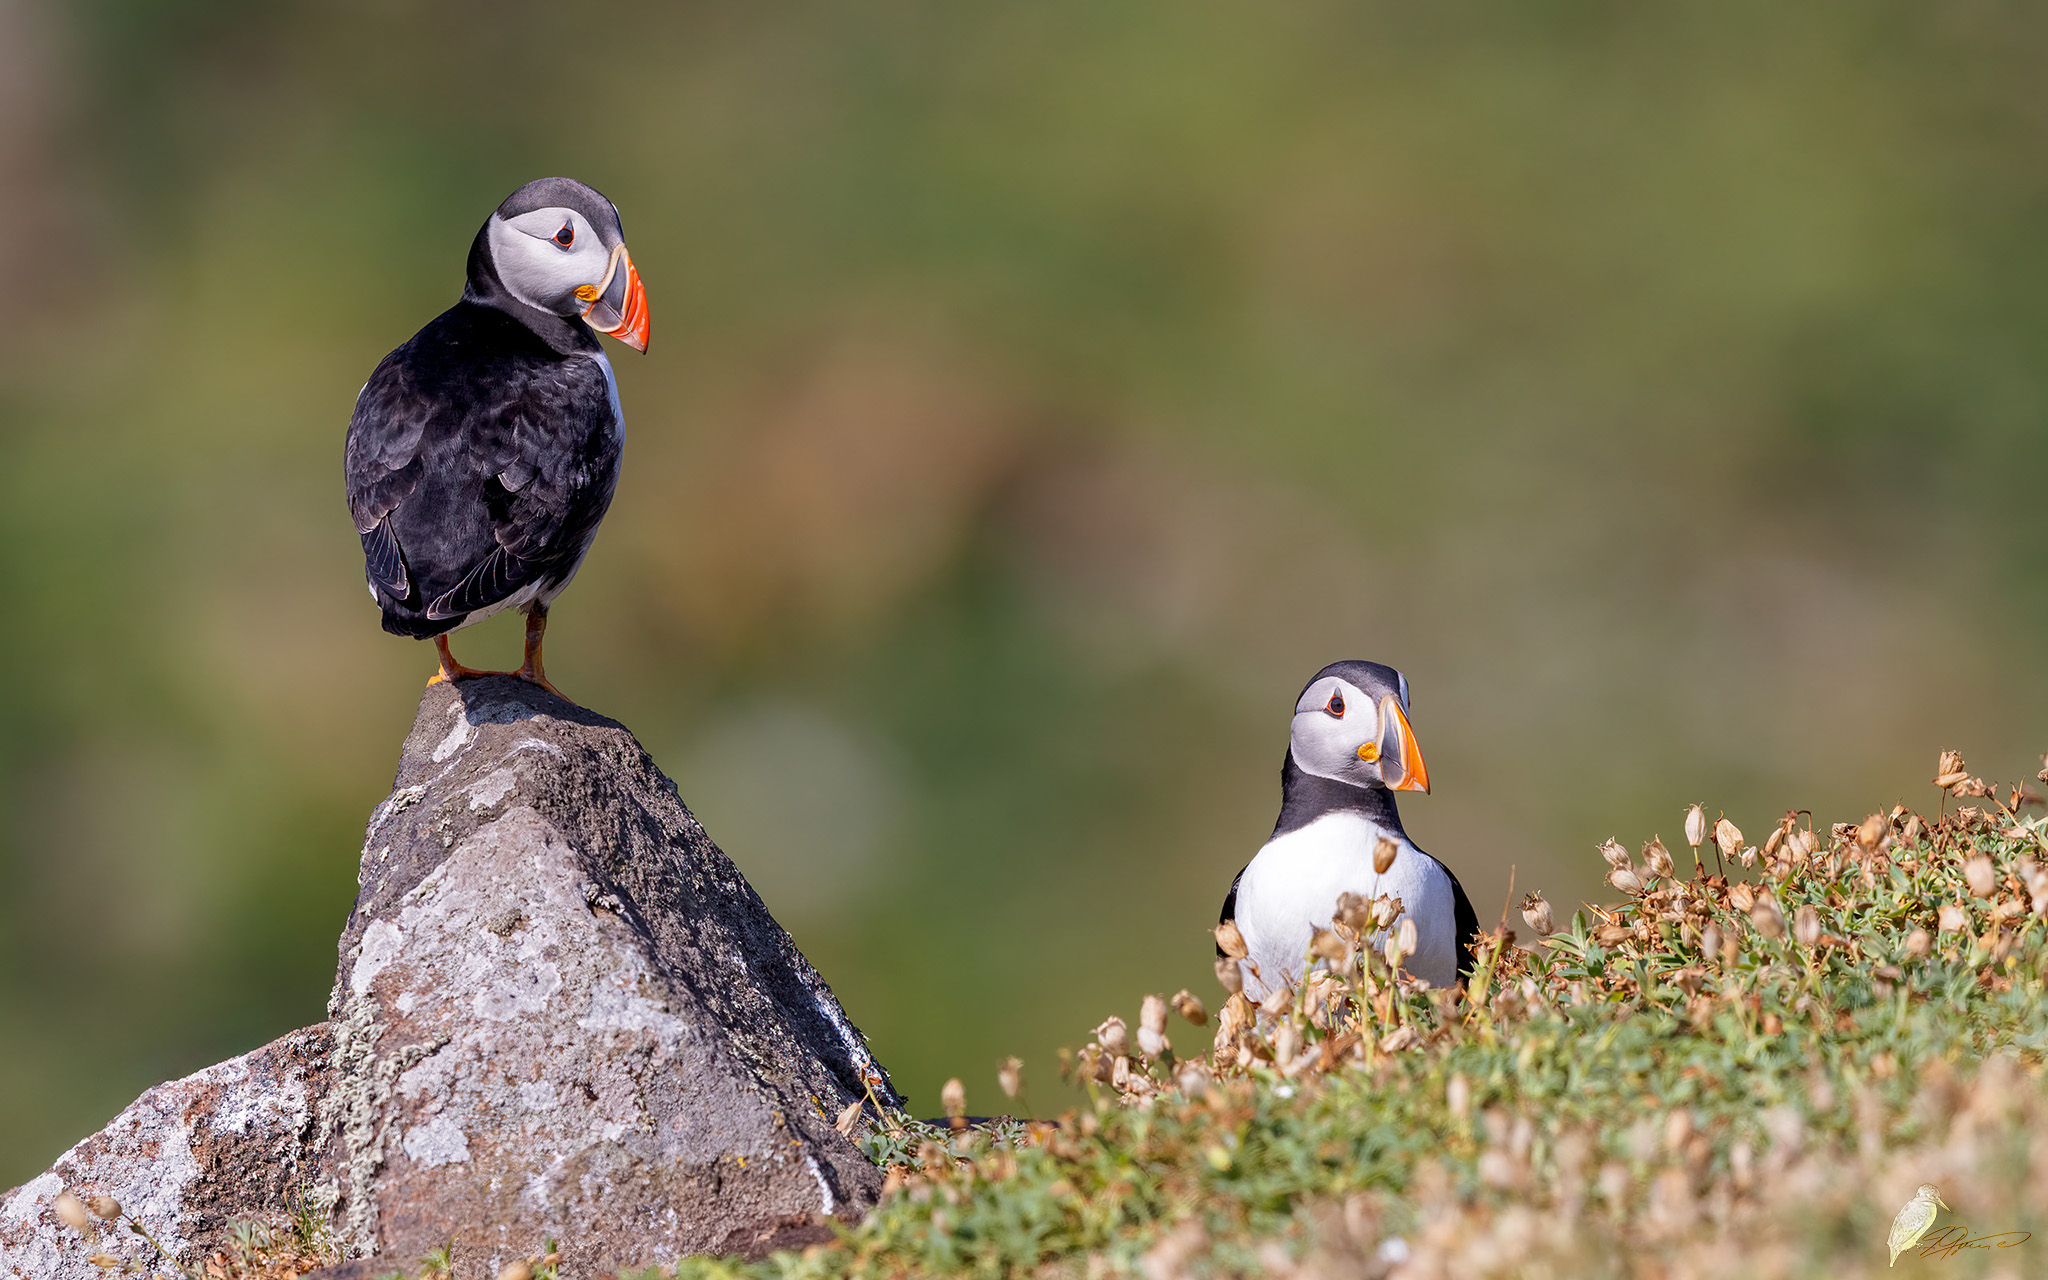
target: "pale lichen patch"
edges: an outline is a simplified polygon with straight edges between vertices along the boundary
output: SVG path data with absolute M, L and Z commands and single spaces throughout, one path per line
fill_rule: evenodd
M 471 1158 L 466 1136 L 454 1120 L 445 1115 L 438 1115 L 425 1123 L 408 1129 L 401 1146 L 408 1157 L 430 1168 L 452 1163 L 466 1162 Z

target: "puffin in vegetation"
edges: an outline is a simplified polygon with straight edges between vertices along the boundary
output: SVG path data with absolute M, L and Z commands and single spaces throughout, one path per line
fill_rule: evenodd
M 1297 699 L 1282 776 L 1282 808 L 1272 836 L 1234 880 L 1222 907 L 1220 922 L 1234 922 L 1245 944 L 1243 991 L 1256 1002 L 1274 988 L 1301 978 L 1314 929 L 1329 927 L 1342 894 L 1397 897 L 1416 929 L 1417 946 L 1402 968 L 1435 987 L 1449 987 L 1470 972 L 1470 939 L 1477 929 L 1477 917 L 1461 884 L 1446 866 L 1414 845 L 1401 826 L 1393 791 L 1429 791 L 1428 774 L 1406 714 L 1410 693 L 1405 675 L 1386 665 L 1363 661 L 1340 661 L 1319 671 Z M 1381 840 L 1391 841 L 1391 861 L 1384 861 Z M 1384 945 L 1385 932 L 1373 936 L 1373 946 Z
M 462 298 L 381 361 L 359 394 L 348 430 L 344 458 L 347 498 L 364 550 L 368 585 L 388 633 L 436 640 L 440 668 L 434 681 L 512 673 L 550 690 L 541 659 L 549 603 L 574 578 L 614 494 L 623 446 L 623 421 L 615 376 L 596 335 L 603 332 L 644 353 L 649 335 L 648 303 L 613 204 L 590 186 L 557 176 L 528 183 L 505 200 L 482 226 L 470 249 Z M 450 652 L 447 634 L 510 607 L 527 614 L 524 663 L 517 673 L 479 672 L 460 665 Z

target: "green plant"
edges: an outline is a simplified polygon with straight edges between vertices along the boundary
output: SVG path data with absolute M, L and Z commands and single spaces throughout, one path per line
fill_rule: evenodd
M 1842 1274 L 1883 1258 L 1887 1223 L 1920 1181 L 1937 1181 L 1977 1229 L 2022 1232 L 2048 1227 L 2048 1155 L 2028 1135 L 2048 1126 L 2042 1059 L 2048 1048 L 2048 832 L 2023 787 L 2001 794 L 1943 756 L 1944 810 L 1931 820 L 1900 808 L 1819 832 L 1790 814 L 1758 848 L 1723 820 L 1715 843 L 1731 873 L 1678 875 L 1660 841 L 1645 846 L 1642 866 L 1611 841 L 1603 849 L 1625 898 L 1576 913 L 1565 928 L 1524 947 L 1505 924 L 1485 934 L 1467 987 L 1433 992 L 1401 975 L 1380 934 L 1392 904 L 1351 903 L 1316 941 L 1308 978 L 1257 1007 L 1231 994 L 1201 1052 L 1176 1053 L 1161 1000 L 1147 1000 L 1137 1052 L 1120 1018 L 1067 1061 L 1090 1089 L 1090 1103 L 1050 1124 L 1007 1122 L 959 1133 L 888 1116 L 861 1139 L 888 1174 L 882 1205 L 833 1243 L 752 1263 L 695 1258 L 676 1268 L 686 1277 L 1236 1275 L 1482 1276 L 1538 1267 L 1553 1275 Z M 1524 916 L 1548 925 L 1549 905 L 1533 894 Z M 1185 1000 L 1181 1036 L 1208 1019 Z M 1993 802 L 1947 811 L 1948 796 Z

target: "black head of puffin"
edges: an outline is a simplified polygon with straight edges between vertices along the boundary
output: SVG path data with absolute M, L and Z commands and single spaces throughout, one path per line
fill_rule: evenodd
M 570 178 L 550 177 L 527 183 L 506 199 L 481 229 L 469 260 L 469 294 L 488 301 L 502 295 L 513 303 L 562 318 L 580 319 L 596 332 L 608 334 L 644 353 L 649 338 L 649 313 L 645 290 L 625 244 L 620 215 L 611 201 L 591 187 Z
M 1297 700 L 1290 737 L 1290 752 L 1296 766 L 1306 773 L 1356 786 L 1428 792 L 1428 773 L 1407 716 L 1409 694 L 1407 678 L 1395 668 L 1373 662 L 1349 660 L 1330 664 L 1312 678 Z

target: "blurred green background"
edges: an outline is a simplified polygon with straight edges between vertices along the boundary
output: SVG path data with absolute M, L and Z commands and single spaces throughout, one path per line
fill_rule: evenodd
M 1149 991 L 1215 993 L 1206 932 L 1227 882 L 1270 830 L 1291 699 L 1325 661 L 1368 656 L 1405 669 L 1436 794 L 1402 801 L 1413 835 L 1457 869 L 1489 922 L 1514 881 L 1567 905 L 1598 891 L 1596 840 L 1675 839 L 1694 800 L 1759 835 L 1789 806 L 1850 819 L 1895 799 L 1924 804 L 1938 747 L 2012 781 L 2048 746 L 2048 10 L 2008 3 L 1398 5 L 1349 3 L 507 3 L 502 0 L 0 0 L 0 270 L 17 300 L 0 315 L 1 531 L 0 1186 L 27 1178 L 150 1086 L 321 1018 L 367 813 L 385 793 L 432 651 L 380 632 L 341 495 L 340 445 L 354 394 L 377 360 L 458 295 L 468 241 L 501 197 L 535 175 L 574 174 L 616 200 L 653 301 L 652 353 L 614 352 L 630 427 L 625 473 L 604 536 L 554 615 L 548 670 L 571 696 L 630 725 L 812 956 L 919 1107 L 958 1073 L 976 1110 L 996 1108 L 995 1063 L 1020 1053 L 1037 1110 L 1061 1104 L 1052 1052 Z M 458 638 L 471 664 L 516 662 L 516 619 Z

